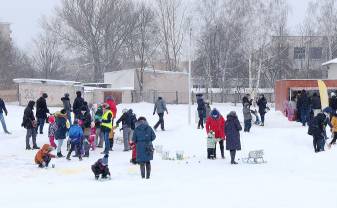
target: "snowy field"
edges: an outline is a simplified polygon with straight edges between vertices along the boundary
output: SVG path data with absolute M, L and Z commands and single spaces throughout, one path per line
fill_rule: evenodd
M 160 155 L 156 152 L 152 167 L 151 180 L 141 180 L 138 167 L 129 163 L 131 152 L 122 152 L 122 144 L 116 144 L 109 158 L 109 166 L 112 176 L 112 180 L 103 182 L 94 180 L 90 167 L 100 156 L 100 149 L 90 153 L 90 158 L 84 158 L 81 162 L 76 159 L 69 161 L 65 159 L 53 159 L 51 163 L 55 164 L 57 168 L 39 169 L 34 163 L 34 158 L 36 151 L 25 151 L 25 129 L 20 127 L 24 108 L 13 105 L 8 105 L 9 115 L 6 119 L 8 128 L 12 131 L 12 135 L 5 135 L 0 127 L 0 208 L 60 208 L 113 207 L 117 208 L 136 207 L 154 207 L 158 208 L 167 207 L 198 207 L 261 208 L 312 207 L 337 208 L 337 147 L 322 153 L 315 154 L 312 145 L 312 138 L 306 134 L 308 128 L 304 128 L 298 123 L 290 123 L 278 112 L 271 111 L 266 116 L 266 127 L 253 126 L 251 134 L 241 133 L 242 151 L 237 153 L 237 158 L 245 158 L 250 150 L 264 149 L 267 163 L 258 165 L 246 164 L 239 160 L 239 165 L 230 165 L 229 152 L 225 152 L 226 160 L 219 159 L 212 161 L 206 159 L 206 134 L 204 130 L 197 130 L 195 125 L 187 126 L 187 105 L 168 105 L 169 115 L 165 114 L 166 128 L 165 132 L 158 131 L 154 145 L 161 145 L 174 156 L 176 151 L 183 150 L 187 159 L 183 161 L 172 161 L 162 160 Z M 157 116 L 152 116 L 153 104 L 140 103 L 142 104 L 118 105 L 119 113 L 125 107 L 134 109 L 137 116 L 146 116 L 149 122 L 153 126 L 157 120 Z M 224 116 L 232 110 L 237 110 L 241 122 L 242 116 L 241 105 L 237 107 L 228 104 L 224 105 L 220 104 L 211 107 L 217 107 Z M 39 135 L 37 140 L 39 147 L 48 142 L 47 131 L 46 125 L 43 137 Z M 119 131 L 116 136 L 122 136 Z M 67 153 L 64 148 L 63 154 Z

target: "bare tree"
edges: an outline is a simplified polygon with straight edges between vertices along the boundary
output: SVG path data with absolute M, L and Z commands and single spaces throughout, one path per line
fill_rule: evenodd
M 55 34 L 62 39 L 63 43 L 70 49 L 77 49 L 79 53 L 86 54 L 90 59 L 94 69 L 93 76 L 95 81 L 102 81 L 104 71 L 109 71 L 119 63 L 118 60 L 125 42 L 134 28 L 136 21 L 133 4 L 131 1 L 125 0 L 63 0 L 61 5 L 57 10 L 57 18 L 49 22 L 49 28 Z
M 59 39 L 47 30 L 44 30 L 38 37 L 38 38 L 34 40 L 35 50 L 34 48 L 34 53 L 32 59 L 35 66 L 38 70 L 44 74 L 42 77 L 47 78 L 45 79 L 55 78 L 57 77 L 63 61 L 63 54 L 64 52 L 61 47 Z
M 149 6 L 143 2 L 137 5 L 137 23 L 131 37 L 127 41 L 127 46 L 131 52 L 131 57 L 132 55 L 134 61 L 134 65 L 139 68 L 139 72 L 137 69 L 137 78 L 140 90 L 142 95 L 144 81 L 143 76 L 145 67 L 149 66 L 154 58 L 156 52 L 158 47 L 159 42 L 158 38 L 159 28 L 157 23 L 155 20 L 155 11 Z
M 165 58 L 166 66 L 166 70 L 171 71 L 176 71 L 178 67 L 180 60 L 181 51 L 184 38 L 184 27 L 186 19 L 185 14 L 185 9 L 183 5 L 183 0 L 156 0 L 156 2 L 158 13 L 158 19 L 160 27 L 160 33 L 161 47 Z

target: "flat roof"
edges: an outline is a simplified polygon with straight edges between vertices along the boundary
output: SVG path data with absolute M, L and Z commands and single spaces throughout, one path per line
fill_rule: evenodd
M 322 64 L 322 66 L 325 66 L 333 64 L 337 64 L 337 58 L 335 59 L 333 59 L 329 61 Z
M 23 78 L 16 78 L 18 79 L 13 79 L 13 82 L 16 83 L 20 84 L 21 83 L 27 83 L 42 84 L 46 84 L 63 85 L 80 85 L 81 83 L 82 82 L 70 81 L 60 80 L 42 79 Z
M 188 75 L 188 73 L 187 72 L 171 71 L 160 70 L 156 70 L 152 68 L 145 68 L 144 71 L 145 72 L 162 73 L 160 74 L 181 74 Z M 124 69 L 116 71 L 110 72 L 105 72 L 105 74 L 108 74 L 116 72 L 127 71 L 134 71 L 140 69 L 138 68 L 133 68 L 129 69 Z

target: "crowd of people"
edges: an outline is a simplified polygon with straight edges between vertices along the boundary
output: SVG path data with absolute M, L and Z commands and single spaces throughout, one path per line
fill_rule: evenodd
M 70 102 L 70 96 L 67 92 L 61 99 L 63 105 L 63 109 L 52 114 L 47 105 L 47 100 L 48 96 L 45 92 L 36 102 L 32 100 L 28 102 L 28 104 L 24 111 L 22 125 L 26 130 L 26 150 L 38 149 L 35 160 L 39 167 L 48 167 L 49 163 L 52 158 L 63 158 L 62 147 L 67 139 L 67 150 L 66 159 L 71 160 L 72 153 L 75 152 L 73 156 L 81 160 L 85 157 L 89 157 L 89 151 L 98 148 L 104 148 L 101 154 L 105 155 L 100 159 L 91 167 L 96 179 L 100 177 L 107 178 L 110 174 L 108 166 L 108 162 L 109 154 L 113 149 L 115 131 L 121 123 L 121 130 L 123 131 L 124 151 L 132 151 L 131 163 L 140 165 L 140 170 L 142 178 L 150 178 L 151 166 L 150 162 L 153 158 L 153 152 L 154 150 L 152 142 L 156 137 L 154 131 L 147 122 L 146 117 L 141 117 L 137 118 L 132 109 L 123 109 L 121 117 L 115 122 L 117 111 L 117 107 L 114 100 L 110 95 L 106 98 L 105 103 L 97 104 L 89 106 L 82 96 L 82 93 L 78 90 L 72 106 Z M 159 120 L 155 126 L 155 130 L 159 125 L 164 131 L 164 121 L 163 114 L 167 110 L 165 102 L 160 96 L 155 105 L 154 112 L 158 112 Z M 38 133 L 43 134 L 44 127 L 45 123 L 49 123 L 48 134 L 50 144 L 44 144 L 41 150 L 37 143 L 37 137 Z M 0 109 L 8 114 L 3 101 Z M 52 149 L 56 149 L 56 155 L 51 154 Z M 36 114 L 34 114 L 34 108 L 36 105 Z M 3 125 L 6 132 L 7 132 L 5 125 Z M 32 147 L 30 144 L 32 139 Z

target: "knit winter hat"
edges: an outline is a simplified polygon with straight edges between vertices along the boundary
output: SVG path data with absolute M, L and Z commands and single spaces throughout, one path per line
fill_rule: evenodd
M 52 115 L 48 117 L 48 122 L 52 124 L 55 122 L 55 116 Z
M 214 118 L 218 118 L 220 114 L 218 110 L 214 108 L 211 112 L 211 117 Z
M 48 97 L 47 93 L 43 93 L 42 96 L 42 97 L 46 99 L 47 97 L 48 99 Z
M 103 166 L 107 166 L 108 164 L 108 159 L 109 155 L 107 154 L 106 153 L 102 159 L 102 164 Z

